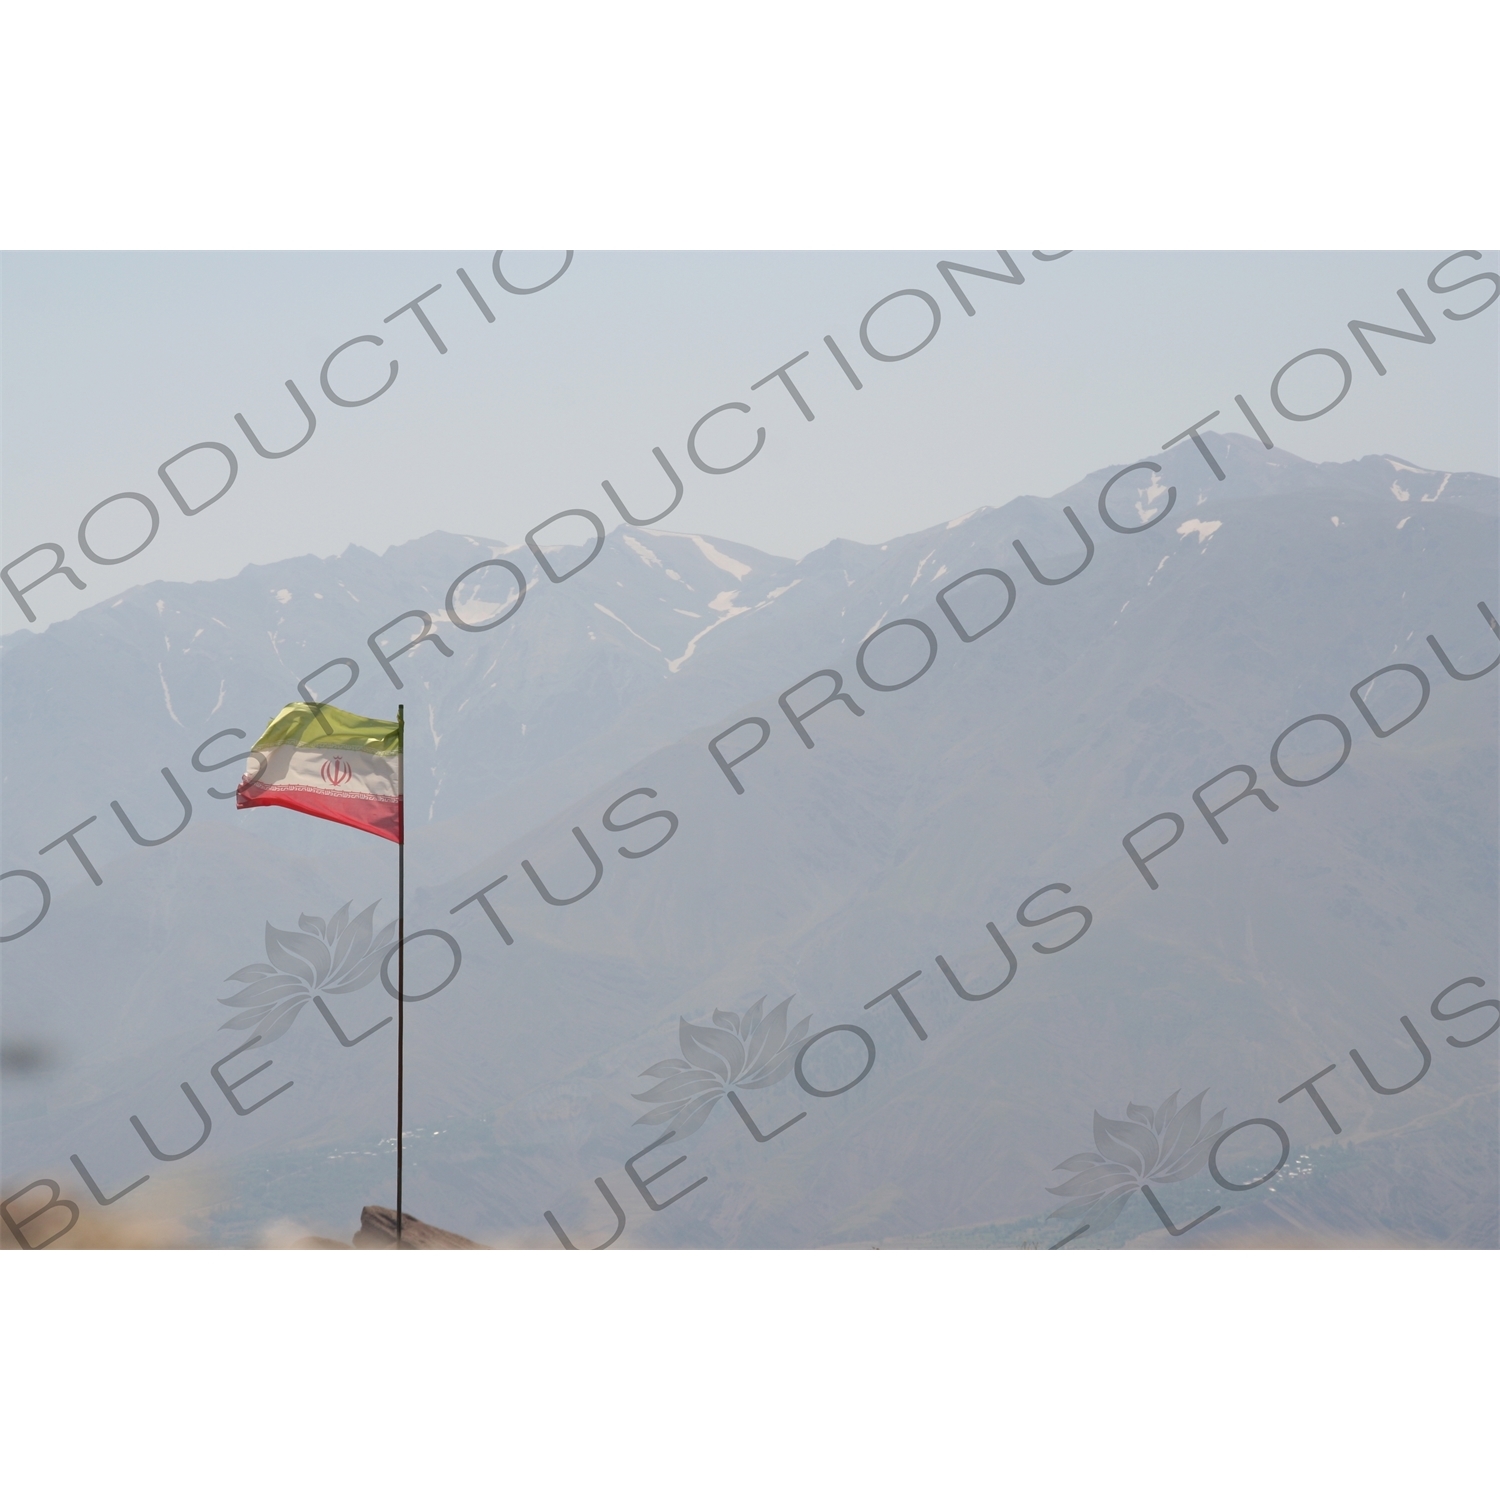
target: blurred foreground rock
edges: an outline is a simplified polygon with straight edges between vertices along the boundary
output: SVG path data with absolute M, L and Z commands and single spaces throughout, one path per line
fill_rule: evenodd
M 352 1245 L 318 1236 L 308 1236 L 297 1240 L 292 1247 L 298 1249 L 396 1249 L 396 1218 L 394 1209 L 371 1204 L 362 1210 L 360 1230 L 354 1235 Z M 406 1214 L 403 1218 L 402 1249 L 481 1249 L 488 1248 L 462 1236 L 438 1228 Z
M 396 1249 L 396 1218 L 394 1209 L 373 1205 L 363 1208 L 360 1229 L 354 1236 L 352 1245 L 317 1236 L 303 1237 L 293 1244 L 294 1249 Z M 403 1218 L 402 1249 L 411 1250 L 454 1249 L 482 1249 L 486 1247 L 464 1237 L 438 1228 L 406 1214 Z
M 402 1249 L 482 1249 L 486 1247 L 464 1237 L 428 1224 L 408 1214 L 403 1214 Z M 353 1244 L 356 1249 L 396 1249 L 396 1218 L 394 1209 L 378 1206 L 367 1206 L 362 1210 L 360 1230 L 354 1235 Z

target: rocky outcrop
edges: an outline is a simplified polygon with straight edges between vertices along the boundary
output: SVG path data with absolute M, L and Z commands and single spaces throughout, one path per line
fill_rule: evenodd
M 428 1224 L 408 1214 L 403 1214 L 401 1249 L 441 1249 L 460 1250 L 487 1248 L 464 1237 Z M 353 1244 L 356 1249 L 396 1249 L 396 1219 L 395 1210 L 381 1206 L 367 1206 L 362 1210 L 360 1230 L 354 1235 Z

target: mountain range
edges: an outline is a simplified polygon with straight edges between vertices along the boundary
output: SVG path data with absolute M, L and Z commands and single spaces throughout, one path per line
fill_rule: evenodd
M 1117 479 L 1101 516 L 1105 470 L 1050 498 L 1024 496 L 876 546 L 838 540 L 796 561 L 716 538 L 622 525 L 593 546 L 547 550 L 437 532 L 394 549 L 249 567 L 232 579 L 146 586 L 0 645 L 4 867 L 42 874 L 52 906 L 4 951 L 4 1192 L 53 1179 L 86 1216 L 169 1213 L 189 1244 L 247 1244 L 279 1222 L 344 1239 L 361 1203 L 391 1199 L 394 1029 L 379 979 L 326 1002 L 350 1047 L 311 1003 L 285 1032 L 219 1068 L 229 1080 L 271 1059 L 257 1080 L 225 1090 L 211 1068 L 254 1032 L 220 1028 L 245 967 L 316 946 L 267 938 L 267 927 L 322 943 L 341 908 L 394 916 L 394 849 L 349 830 L 276 811 L 244 815 L 227 798 L 246 747 L 310 672 L 343 658 L 359 667 L 341 706 L 379 717 L 406 708 L 407 890 L 411 993 L 407 1022 L 407 1202 L 414 1214 L 486 1244 L 595 1245 L 617 1229 L 620 1247 L 1054 1243 L 1090 1218 L 1051 1219 L 1075 1157 L 1146 1180 L 1183 1235 L 1170 1234 L 1142 1192 L 1071 1244 L 1366 1243 L 1493 1245 L 1500 1233 L 1495 1044 L 1481 1008 L 1497 982 L 1495 693 L 1493 612 L 1500 488 L 1491 476 L 1435 472 L 1389 456 L 1317 465 L 1236 434 L 1205 434 L 1224 481 L 1186 444 Z M 1201 1119 L 1276 1121 L 1289 1163 L 1261 1188 L 1223 1187 L 1204 1164 L 1175 1181 L 1149 1175 L 1174 1103 L 1203 1093 Z M 1275 1162 L 1278 1138 L 1263 1124 L 1225 1141 L 1215 1167 L 1245 1182 Z M 213 1121 L 203 1145 L 173 1162 L 151 1155 L 132 1115 L 169 1155 L 202 1130 L 184 1083 Z M 37 913 L 30 881 L 6 889 L 8 934 Z M 106 1198 L 149 1171 L 150 1182 L 101 1207 L 78 1174 L 77 1154 Z M 393 654 L 420 626 L 425 611 L 440 641 Z M 100 884 L 60 839 L 76 831 Z

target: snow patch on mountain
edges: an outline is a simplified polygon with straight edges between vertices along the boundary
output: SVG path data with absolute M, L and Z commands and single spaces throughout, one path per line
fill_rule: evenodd
M 1193 519 L 1180 524 L 1177 529 L 1177 534 L 1184 537 L 1196 534 L 1201 542 L 1205 543 L 1222 525 L 1221 521 L 1206 522 L 1198 519 Z
M 752 570 L 750 566 L 727 556 L 702 537 L 694 535 L 688 538 L 711 564 L 739 580 L 744 579 Z

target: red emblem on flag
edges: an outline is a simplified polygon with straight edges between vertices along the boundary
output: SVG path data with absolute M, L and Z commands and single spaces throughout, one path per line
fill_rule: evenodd
M 331 786 L 339 786 L 352 778 L 352 770 L 346 761 L 341 758 L 334 758 L 323 763 L 321 770 L 321 778 Z

